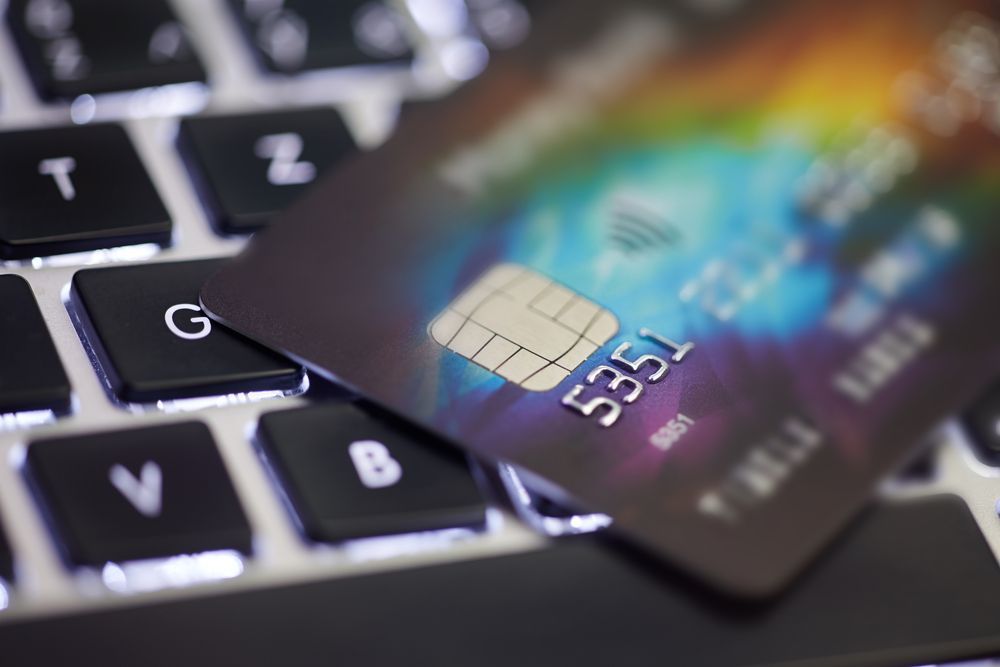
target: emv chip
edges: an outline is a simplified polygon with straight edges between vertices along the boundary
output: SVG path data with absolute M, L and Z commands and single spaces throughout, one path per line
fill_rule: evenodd
M 430 323 L 429 332 L 435 341 L 498 375 L 530 391 L 546 391 L 552 389 L 618 331 L 619 321 L 610 311 L 536 272 L 520 265 L 505 263 L 490 268 Z

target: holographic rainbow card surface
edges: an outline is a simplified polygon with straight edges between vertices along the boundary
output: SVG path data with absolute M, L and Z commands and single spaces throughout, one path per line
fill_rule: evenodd
M 1000 371 L 1000 29 L 994 2 L 932 0 L 755 3 L 711 15 L 649 3 L 545 2 L 529 41 L 494 60 L 484 76 L 444 100 L 407 113 L 398 132 L 385 144 L 332 175 L 204 287 L 202 302 L 213 316 L 487 459 L 513 462 L 550 493 L 583 509 L 609 513 L 622 536 L 724 590 L 743 595 L 766 595 L 782 587 L 870 497 L 873 487 L 929 431 Z

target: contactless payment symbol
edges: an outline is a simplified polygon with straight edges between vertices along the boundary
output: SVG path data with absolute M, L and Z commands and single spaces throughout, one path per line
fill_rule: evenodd
M 619 322 L 612 313 L 566 287 L 524 266 L 506 263 L 493 266 L 463 292 L 430 323 L 429 333 L 436 342 L 500 376 L 530 391 L 547 391 L 555 387 L 619 330 Z

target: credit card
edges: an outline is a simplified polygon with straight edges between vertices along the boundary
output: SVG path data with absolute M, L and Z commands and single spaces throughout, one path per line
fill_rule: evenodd
M 203 288 L 202 303 L 210 315 L 484 458 L 513 463 L 554 499 L 614 517 L 613 529 L 641 548 L 731 594 L 760 597 L 779 591 L 868 500 L 874 487 L 932 427 L 956 411 L 1000 371 L 1000 12 L 992 1 L 880 0 L 869 2 L 709 3 L 671 8 L 661 3 L 554 0 L 543 4 L 528 40 L 492 61 L 484 75 L 446 99 L 409 111 L 389 141 L 329 176 Z

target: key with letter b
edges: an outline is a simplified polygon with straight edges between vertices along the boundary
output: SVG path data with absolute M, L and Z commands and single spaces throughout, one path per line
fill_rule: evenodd
M 380 488 L 393 485 L 402 477 L 402 469 L 397 460 L 393 458 L 387 447 L 379 441 L 371 440 L 354 441 L 348 446 L 348 451 L 360 480 L 367 488 Z
M 267 413 L 261 420 L 258 429 L 259 445 L 290 498 L 308 537 L 322 542 L 466 526 L 478 526 L 484 522 L 485 505 L 463 459 L 433 442 L 421 442 L 352 404 L 346 403 Z

